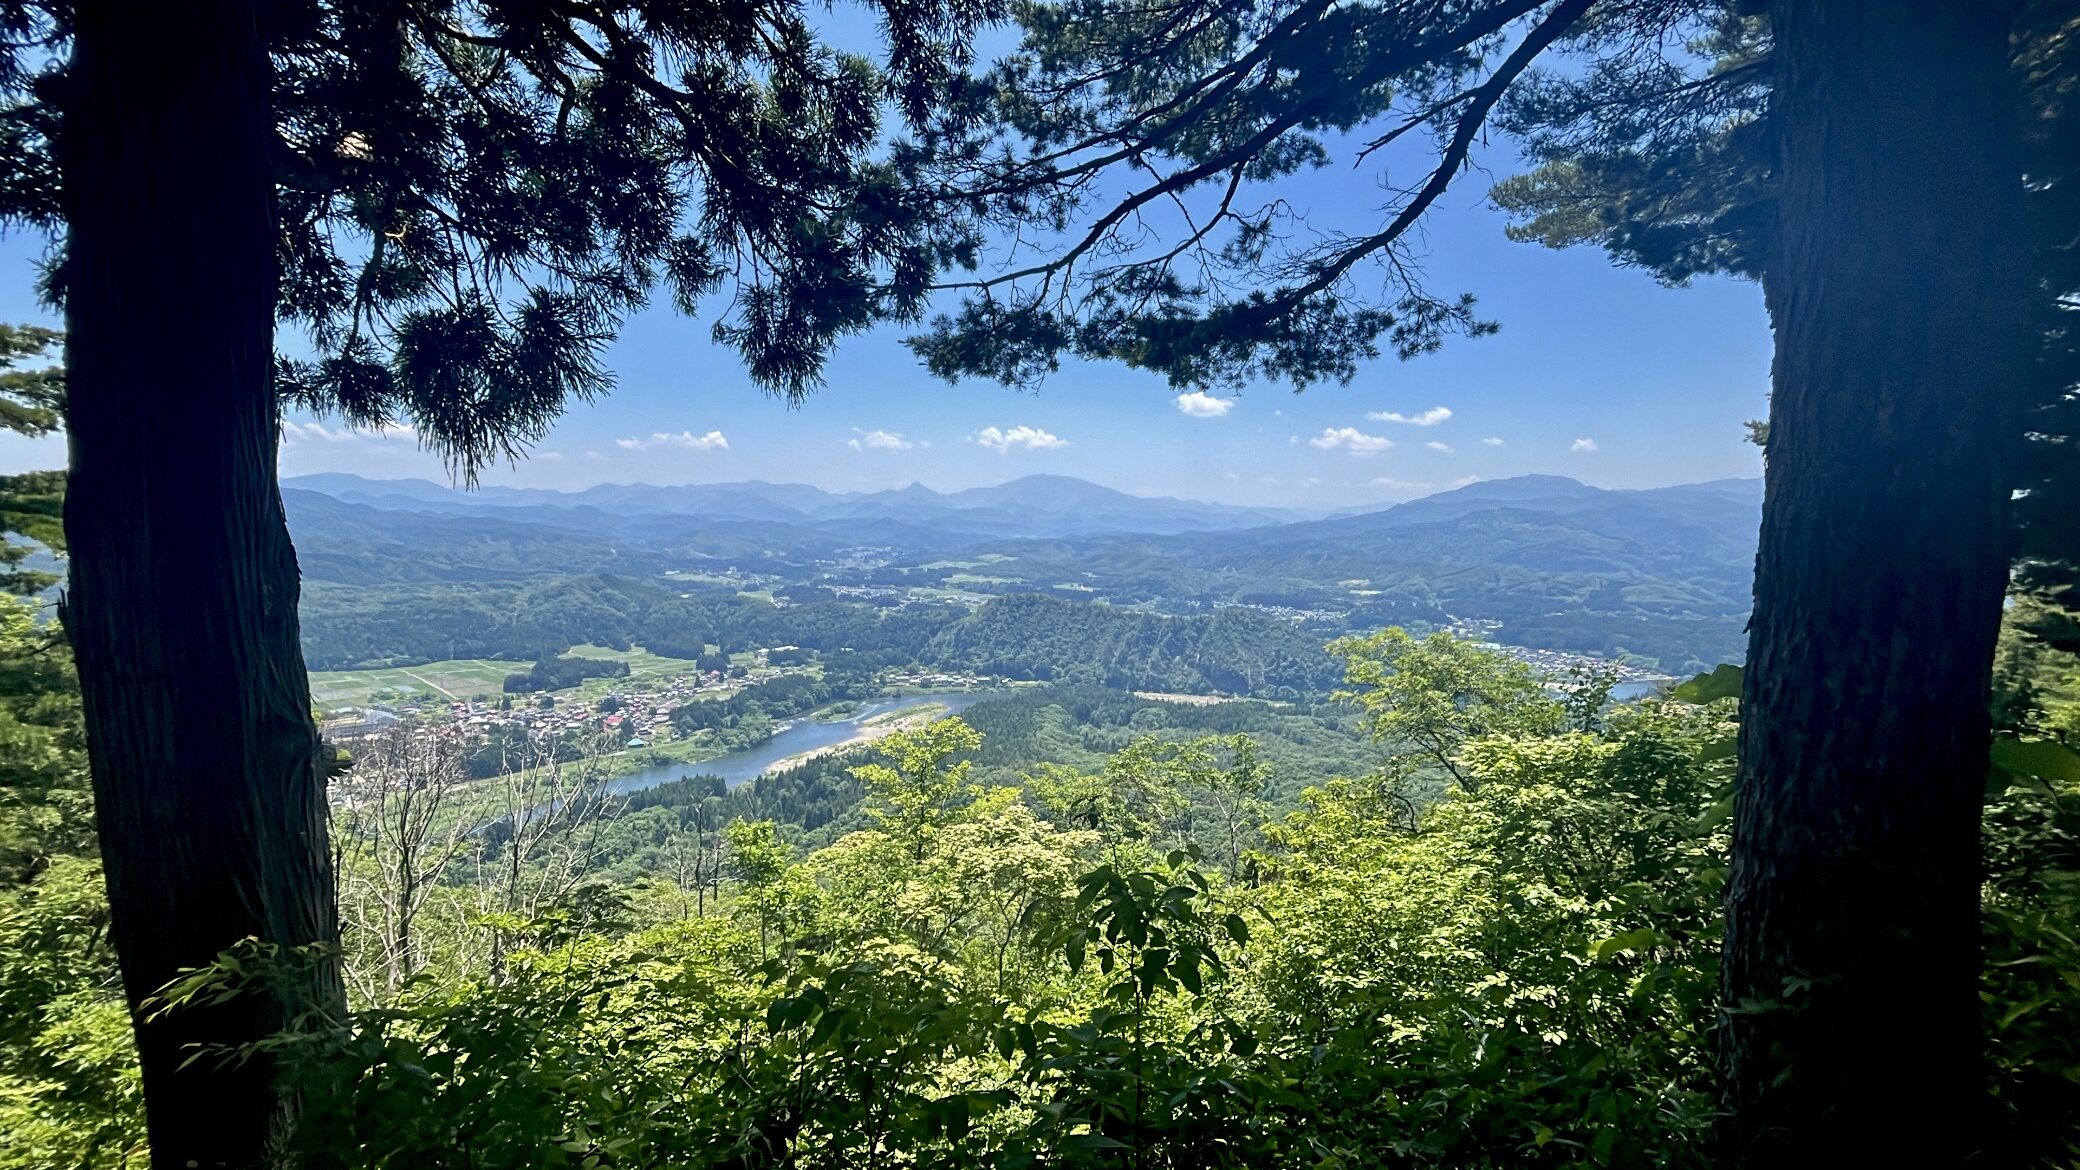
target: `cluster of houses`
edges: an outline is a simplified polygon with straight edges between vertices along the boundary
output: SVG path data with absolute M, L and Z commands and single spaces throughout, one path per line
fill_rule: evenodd
M 1221 603 L 1215 609 L 1246 609 L 1296 623 L 1315 621 L 1329 622 L 1340 621 L 1349 615 L 1347 610 L 1335 610 L 1255 603 Z
M 1559 679 L 1574 670 L 1610 670 L 1621 683 L 1649 683 L 1669 681 L 1668 677 L 1636 665 L 1581 653 L 1524 647 L 1484 641 L 1483 647 L 1525 663 L 1541 673 Z
M 906 605 L 912 600 L 907 589 L 887 586 L 841 584 L 819 581 L 817 586 L 827 589 L 838 598 L 857 600 L 882 599 L 894 599 Z
M 685 703 L 726 696 L 744 681 L 759 682 L 789 672 L 788 668 L 759 667 L 745 679 L 730 679 L 722 670 L 643 679 L 640 686 L 628 681 L 605 694 L 605 702 L 560 700 L 544 706 L 534 695 L 457 700 L 441 705 L 412 706 L 393 711 L 378 707 L 341 710 L 325 721 L 322 730 L 328 739 L 339 741 L 375 734 L 404 717 L 431 718 L 470 737 L 487 736 L 501 728 L 522 728 L 532 739 L 600 728 L 625 735 L 625 746 L 639 748 L 672 737 L 671 712 Z
M 918 670 L 892 673 L 886 676 L 886 682 L 889 686 L 941 690 L 965 689 L 1001 685 L 1001 680 L 993 676 L 958 672 L 945 672 Z

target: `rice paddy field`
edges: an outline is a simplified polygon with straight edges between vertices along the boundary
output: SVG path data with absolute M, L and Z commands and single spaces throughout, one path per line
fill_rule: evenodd
M 488 659 L 455 659 L 413 666 L 313 672 L 309 676 L 314 704 L 325 713 L 382 702 L 403 702 L 429 693 L 441 702 L 499 696 L 505 676 L 528 669 L 530 662 Z M 692 672 L 694 665 L 690 660 L 662 657 L 637 648 L 625 652 L 597 646 L 577 646 L 566 652 L 572 656 L 623 661 L 629 665 L 631 681 Z M 579 690 L 604 692 L 622 680 L 594 679 Z
M 500 694 L 502 681 L 509 674 L 528 669 L 529 663 L 483 659 L 458 659 L 433 662 L 415 666 L 312 672 L 310 676 L 313 703 L 325 712 L 383 701 L 401 701 L 427 693 L 445 701 Z

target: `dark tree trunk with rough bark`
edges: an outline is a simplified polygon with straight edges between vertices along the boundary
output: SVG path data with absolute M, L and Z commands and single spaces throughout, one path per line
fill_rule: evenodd
M 257 1 L 87 2 L 79 7 L 61 153 L 68 220 L 67 298 L 70 471 L 65 517 L 71 560 L 64 620 L 77 654 L 115 946 L 136 1024 L 154 1166 L 247 1167 L 270 1162 L 293 1111 L 269 1062 L 188 1061 L 196 1046 L 236 1045 L 277 1031 L 292 1012 L 341 1004 L 336 966 L 322 965 L 283 994 L 248 994 L 222 1006 L 146 1014 L 146 1001 L 169 980 L 248 937 L 285 946 L 336 941 L 322 778 L 296 624 L 299 578 L 276 484 L 276 414 L 271 375 L 276 269 L 268 69 Z
M 1989 672 L 2007 577 L 2007 522 L 2028 348 L 2027 265 L 2005 21 L 1985 0 L 1778 0 L 1770 5 L 1777 64 L 1772 116 L 1779 206 L 1764 286 L 1777 338 L 1766 494 L 1745 692 L 1724 972 L 1727 1011 L 1721 1041 L 1735 1163 L 1753 1166 L 1959 1166 L 1980 1136 L 1979 812 L 1987 773 Z

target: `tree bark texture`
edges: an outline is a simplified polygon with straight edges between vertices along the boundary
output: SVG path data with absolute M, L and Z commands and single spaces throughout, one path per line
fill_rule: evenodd
M 154 1011 L 149 1001 L 168 981 L 249 937 L 285 947 L 337 941 L 322 775 L 298 633 L 299 576 L 276 483 L 277 414 L 272 382 L 277 237 L 270 165 L 270 73 L 257 0 L 88 0 L 79 6 L 60 154 L 69 228 L 66 267 L 70 469 L 65 518 L 71 565 L 64 621 L 76 651 L 115 944 L 136 1027 L 154 1166 L 246 1168 L 275 1162 L 294 1109 L 270 1061 L 235 1064 L 197 1052 L 269 1036 L 299 1012 L 343 1006 L 336 965 L 321 963 L 277 990 L 246 993 L 221 1006 Z
M 1766 494 L 1745 687 L 1723 980 L 1726 1006 L 1719 1050 L 1730 1113 L 1731 1163 L 1753 1166 L 1955 1166 L 1968 1162 L 1980 1122 L 1979 817 L 1987 770 L 1989 673 L 2007 578 L 2008 528 L 2028 346 L 2028 264 L 2005 18 L 1984 0 L 1773 0 L 1776 218 L 1764 285 L 1776 337 Z

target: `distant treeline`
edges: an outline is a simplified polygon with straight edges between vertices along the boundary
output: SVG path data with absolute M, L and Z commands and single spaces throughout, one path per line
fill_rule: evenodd
M 1294 707 L 1255 702 L 1190 705 L 1153 701 L 1106 687 L 1072 685 L 1017 689 L 985 699 L 964 711 L 961 718 L 985 736 L 974 758 L 974 778 L 983 784 L 1021 786 L 1036 767 L 1051 763 L 1097 771 L 1107 758 L 1143 736 L 1183 742 L 1216 735 L 1249 734 L 1255 739 L 1269 773 L 1267 796 L 1280 805 L 1291 804 L 1300 785 L 1334 775 L 1360 775 L 1377 765 L 1377 752 L 1356 727 L 1352 711 L 1340 704 Z M 814 757 L 727 790 L 720 776 L 692 775 L 628 795 L 615 813 L 619 820 L 682 829 L 701 823 L 712 831 L 733 820 L 774 821 L 793 842 L 815 848 L 865 825 L 860 811 L 865 791 L 851 771 L 882 756 L 873 745 Z
M 523 658 L 537 661 L 536 669 L 516 678 L 582 677 L 556 657 L 574 645 L 588 643 L 721 664 L 721 655 L 774 646 L 797 646 L 858 675 L 901 665 L 986 673 L 1021 679 L 1163 691 L 1245 693 L 1291 700 L 1318 696 L 1337 685 L 1338 671 L 1321 644 L 1337 630 L 1305 627 L 1251 610 L 1230 608 L 1203 615 L 1169 616 L 1037 595 L 1002 597 L 973 612 L 961 606 L 915 605 L 901 608 L 834 600 L 782 605 L 725 591 L 684 595 L 641 581 L 600 575 L 515 584 L 316 586 L 306 594 L 303 631 L 307 660 L 314 669 L 415 664 L 445 658 Z
M 1053 764 L 1095 773 L 1107 758 L 1146 736 L 1176 743 L 1245 733 L 1253 738 L 1268 776 L 1263 796 L 1279 809 L 1294 806 L 1300 788 L 1328 777 L 1363 775 L 1378 766 L 1379 752 L 1358 727 L 1353 709 L 1342 703 L 1278 704 L 1252 701 L 1197 705 L 1146 699 L 1116 688 L 1075 684 L 1010 689 L 969 706 L 960 717 L 985 736 L 973 759 L 973 778 L 983 785 L 1025 787 L 1036 769 Z M 694 763 L 682 778 L 613 799 L 600 841 L 599 869 L 629 878 L 668 871 L 673 863 L 664 846 L 677 833 L 715 834 L 732 821 L 772 821 L 785 841 L 815 849 L 865 826 L 864 787 L 852 770 L 886 758 L 874 743 L 819 755 L 730 788 L 718 775 L 698 773 Z M 686 726 L 712 727 L 725 743 L 763 732 L 783 713 L 815 706 L 843 692 L 806 676 L 789 676 L 748 688 L 735 697 L 682 706 Z M 1441 786 L 1421 780 L 1411 792 L 1434 797 Z M 1191 827 L 1202 815 L 1187 809 L 1180 822 Z
M 726 730 L 741 727 L 747 720 L 764 721 L 783 719 L 802 714 L 837 700 L 862 698 L 877 689 L 870 680 L 853 674 L 836 679 L 815 677 L 805 674 L 792 674 L 749 686 L 730 696 L 682 704 L 672 711 L 671 720 L 678 735 L 685 736 L 708 730 Z
M 852 775 L 852 770 L 879 757 L 871 747 L 849 751 L 815 757 L 788 769 L 772 772 L 729 790 L 719 775 L 692 775 L 628 795 L 618 814 L 625 819 L 653 808 L 670 810 L 679 826 L 694 824 L 693 811 L 701 809 L 705 825 L 716 828 L 735 820 L 770 821 L 789 827 L 790 835 L 807 842 L 824 843 L 860 825 L 859 811 L 865 790 Z
M 933 635 L 969 612 L 962 606 L 913 606 L 896 610 L 836 601 L 784 606 L 722 590 L 686 596 L 646 581 L 602 574 L 490 583 L 422 583 L 350 586 L 313 582 L 304 593 L 302 632 L 306 661 L 312 669 L 415 664 L 451 658 L 503 658 L 532 660 L 588 643 L 624 650 L 639 644 L 656 655 L 704 661 L 703 667 L 720 668 L 722 655 L 787 644 L 825 653 L 849 647 L 891 666 L 916 661 Z
M 1323 635 L 1306 633 L 1296 624 L 1234 607 L 1203 616 L 1168 616 L 1034 595 L 996 599 L 966 619 L 948 625 L 928 647 L 933 664 L 1014 678 L 1101 685 L 1127 690 L 1246 694 L 1292 699 L 1324 693 L 1337 685 L 1341 672 L 1322 647 Z
M 502 685 L 503 691 L 510 694 L 529 693 L 573 687 L 589 678 L 606 677 L 626 677 L 629 673 L 629 666 L 620 660 L 587 658 L 571 656 L 545 656 L 538 659 L 528 671 L 506 675 Z

